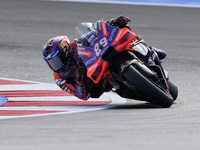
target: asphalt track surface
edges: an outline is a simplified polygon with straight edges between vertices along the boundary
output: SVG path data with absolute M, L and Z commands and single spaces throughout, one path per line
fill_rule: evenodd
M 199 18 L 200 8 L 160 7 L 104 4 L 49 2 L 45 2 L 22 0 L 0 0 L 0 77 L 13 78 L 54 83 L 52 73 L 48 68 L 42 58 L 42 54 L 41 50 L 45 42 L 50 38 L 59 35 L 68 35 L 70 39 L 74 39 L 74 26 L 79 23 L 85 21 L 89 21 L 93 22 L 100 18 L 108 19 L 122 14 L 130 17 L 132 21 L 130 25 L 136 33 L 141 35 L 148 43 L 156 47 L 166 50 L 168 54 L 166 58 L 163 62 L 165 68 L 170 73 L 171 81 L 179 87 L 179 96 L 176 102 L 169 108 L 163 109 L 142 102 L 130 101 L 126 104 L 110 109 L 88 112 L 63 115 L 15 119 L 0 120 L 0 149 L 5 150 L 10 149 L 14 150 L 31 149 L 85 149 L 89 150 L 116 149 L 157 150 L 167 150 L 171 149 L 176 150 L 196 150 L 200 148 L 200 105 L 199 90 L 200 84 L 199 80 L 200 68 L 200 44 L 199 40 L 200 36 L 200 22 Z

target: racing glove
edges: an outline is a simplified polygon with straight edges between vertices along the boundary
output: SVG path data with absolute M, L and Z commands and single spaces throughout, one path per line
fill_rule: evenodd
M 77 68 L 76 69 L 75 74 L 75 78 L 76 84 L 81 85 L 85 84 L 86 76 L 86 70 L 85 66 L 80 64 L 80 66 L 79 64 Z
M 75 93 L 77 97 L 83 100 L 87 100 L 90 96 L 88 92 L 88 87 L 86 83 L 86 70 L 85 66 L 81 65 L 79 65 L 76 70 L 75 72 L 75 76 L 74 79 L 76 83 L 75 87 L 76 89 L 75 88 Z
M 131 21 L 128 17 L 120 15 L 120 17 L 119 15 L 116 19 L 112 19 L 110 25 L 119 27 L 120 28 L 126 27 L 125 26 L 129 23 L 127 22 L 131 22 Z

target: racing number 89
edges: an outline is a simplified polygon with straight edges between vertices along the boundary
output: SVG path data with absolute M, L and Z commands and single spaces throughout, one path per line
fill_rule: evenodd
M 107 46 L 108 42 L 106 38 L 107 37 L 103 37 L 99 42 L 100 43 L 96 43 L 94 47 L 94 51 L 97 57 L 99 56 L 102 50 L 103 49 L 99 47 L 102 46 L 104 48 Z

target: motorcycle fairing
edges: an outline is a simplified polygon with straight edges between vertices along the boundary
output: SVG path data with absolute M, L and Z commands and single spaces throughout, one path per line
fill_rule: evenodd
M 78 46 L 78 50 L 77 52 L 82 59 L 87 69 L 87 76 L 92 79 L 95 83 L 98 83 L 100 79 L 101 79 L 105 72 L 109 71 L 108 68 L 108 62 L 102 59 L 102 55 L 107 51 L 110 46 L 114 47 L 117 51 L 121 51 L 126 49 L 134 51 L 133 50 L 133 48 L 130 48 L 131 42 L 134 41 L 135 35 L 132 33 L 126 28 L 121 29 L 116 27 L 113 27 L 109 25 L 104 21 L 97 21 L 96 26 L 96 32 L 97 36 L 92 40 L 89 46 Z

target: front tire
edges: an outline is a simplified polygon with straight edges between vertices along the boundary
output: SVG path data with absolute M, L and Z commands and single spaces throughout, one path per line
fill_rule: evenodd
M 169 86 L 169 91 L 172 97 L 173 97 L 173 101 L 175 101 L 177 99 L 178 95 L 178 88 L 173 84 L 169 81 L 168 80 Z
M 124 70 L 122 76 L 126 82 L 127 81 L 130 84 L 137 88 L 140 91 L 146 96 L 150 99 L 152 100 L 152 102 L 165 108 L 170 107 L 173 103 L 173 99 L 170 94 L 166 91 L 164 91 L 159 88 L 154 84 L 150 81 L 144 76 L 135 68 L 131 65 Z

